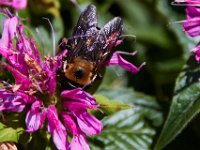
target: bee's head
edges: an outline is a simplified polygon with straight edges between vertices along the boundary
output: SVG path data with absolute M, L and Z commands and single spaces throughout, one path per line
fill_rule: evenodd
M 93 74 L 93 63 L 84 59 L 83 59 L 80 57 L 75 57 L 72 61 L 71 63 L 67 63 L 64 65 L 64 69 L 65 77 L 71 81 L 73 81 L 75 83 L 85 86 L 85 85 L 89 85 L 91 83 Z

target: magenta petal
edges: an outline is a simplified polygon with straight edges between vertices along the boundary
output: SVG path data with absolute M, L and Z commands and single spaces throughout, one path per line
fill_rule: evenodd
M 50 105 L 48 108 L 47 116 L 48 120 L 48 131 L 51 133 L 54 143 L 56 146 L 58 150 L 66 150 L 68 145 L 67 138 L 67 134 L 65 129 L 63 125 L 58 118 L 57 112 L 55 107 L 54 105 Z
M 178 3 L 182 3 L 193 4 L 198 6 L 200 4 L 199 0 L 174 0 L 174 2 Z
M 186 10 L 186 15 L 187 19 L 191 19 L 197 17 L 199 17 L 200 15 L 200 9 L 197 8 L 193 6 L 188 6 Z
M 190 7 L 187 7 L 186 11 L 186 15 L 187 19 L 184 23 L 183 21 L 183 27 L 185 32 L 186 32 L 192 37 L 199 36 L 200 34 L 200 16 L 199 18 L 200 14 L 200 9 L 192 6 L 188 6 Z
M 51 69 L 47 67 L 49 66 L 44 66 L 44 69 L 42 70 L 45 70 L 47 75 L 48 79 L 46 82 L 46 84 L 48 88 L 47 90 L 50 95 L 53 95 L 54 91 L 55 93 L 56 87 L 56 73 L 51 70 L 49 70 Z
M 15 10 L 19 10 L 24 9 L 27 5 L 27 0 L 0 0 L 0 5 L 5 5 L 13 7 Z
M 184 31 L 185 32 L 186 32 L 192 37 L 199 36 L 200 34 L 200 18 L 196 18 L 188 20 L 183 23 Z
M 22 25 L 18 25 L 18 32 L 20 36 L 21 41 L 23 45 L 23 52 L 27 55 L 29 55 L 27 56 L 33 59 L 35 59 L 35 57 L 32 50 L 31 44 L 27 38 L 24 33 L 24 26 Z
M 74 112 L 74 114 L 77 118 L 77 121 L 79 126 L 81 130 L 87 134 L 91 135 L 98 134 L 100 133 L 103 127 L 102 123 L 97 119 L 93 116 L 89 114 L 86 110 L 82 110 L 80 111 Z
M 87 140 L 84 134 L 80 134 L 76 136 L 73 136 L 73 137 L 69 146 L 70 150 L 90 150 Z
M 96 105 L 96 101 L 94 97 L 88 93 L 84 91 L 80 88 L 75 88 L 77 89 L 70 90 L 66 90 L 61 93 L 61 95 L 63 98 L 67 98 L 72 99 L 77 101 L 81 101 L 89 105 Z
M 28 101 L 30 101 L 30 99 L 26 94 L 19 92 L 17 92 L 15 93 L 9 90 L 0 90 L 0 100 L 1 98 L 0 105 L 0 111 L 5 110 L 13 112 L 22 112 L 24 109 Z
M 199 62 L 200 62 L 200 45 L 198 45 L 198 46 L 194 48 L 191 50 L 195 55 L 196 61 Z
M 20 87 L 20 89 L 25 90 L 27 90 L 28 89 L 30 85 L 30 81 L 28 77 L 21 73 L 19 71 L 7 64 L 4 64 L 7 69 L 11 72 L 15 79 L 16 84 L 19 85 L 24 85 Z
M 6 58 L 11 54 L 12 54 L 11 50 L 9 49 L 10 47 L 10 43 L 11 45 L 12 40 L 14 37 L 16 33 L 16 30 L 18 22 L 18 18 L 16 17 L 11 17 L 13 18 L 9 18 L 4 21 L 3 28 L 2 38 L 0 40 L 0 54 L 1 54 Z
M 30 110 L 28 112 L 26 116 L 25 123 L 26 121 L 27 130 L 25 131 L 29 132 L 33 132 L 36 131 L 40 128 L 41 128 L 44 121 L 44 117 L 46 113 L 44 110 L 42 113 L 40 111 L 42 103 L 39 101 L 35 101 L 32 105 Z
M 36 44 L 33 38 L 31 38 L 30 41 L 32 48 L 34 53 L 35 59 L 39 65 L 41 62 L 41 60 L 40 56 L 39 51 L 37 48 Z
M 13 0 L 12 7 L 17 10 L 20 10 L 26 8 L 27 4 L 27 0 Z
M 78 133 L 78 129 L 77 125 L 71 115 L 67 114 L 66 112 L 62 112 L 62 117 L 65 124 L 65 125 L 69 131 L 70 133 L 71 131 L 72 135 L 77 135 Z
M 71 115 L 67 114 L 66 112 L 62 112 L 62 116 L 66 126 L 68 130 L 72 133 L 73 137 L 69 146 L 69 149 L 72 150 L 89 150 L 89 146 L 87 142 L 86 137 L 84 133 L 80 131 L 79 127 L 77 125 Z
M 137 67 L 132 64 L 121 57 L 119 53 L 116 52 L 114 53 L 113 54 L 107 65 L 118 65 L 122 68 L 133 73 L 137 73 L 145 63 L 144 62 L 141 66 Z
M 64 108 L 66 108 L 72 111 L 75 111 L 81 109 L 97 109 L 99 105 L 95 104 L 90 104 L 82 102 L 70 101 L 65 101 L 63 104 Z

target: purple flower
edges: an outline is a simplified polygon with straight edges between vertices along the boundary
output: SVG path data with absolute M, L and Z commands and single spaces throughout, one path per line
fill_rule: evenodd
M 88 143 L 87 145 L 87 141 L 85 133 L 82 132 L 81 129 L 80 129 L 75 121 L 73 116 L 68 114 L 68 113 L 63 112 L 62 115 L 63 119 L 65 123 L 65 125 L 69 131 L 73 136 L 70 144 L 69 147 L 72 150 L 88 150 L 90 149 Z
M 198 6 L 200 5 L 200 1 L 198 0 L 175 0 L 174 2 L 179 4 L 180 3 L 192 4 Z
M 197 8 L 192 6 L 188 6 L 190 7 L 187 7 L 186 11 L 186 15 L 187 19 L 184 23 L 183 21 L 183 27 L 185 32 L 189 34 L 192 37 L 199 36 L 200 34 L 200 9 Z
M 33 97 L 32 97 L 28 95 L 22 91 L 18 90 L 19 91 L 14 92 L 11 90 L 0 89 L 0 111 L 4 110 L 14 112 L 22 112 L 27 104 L 28 104 L 34 101 Z
M 7 61 L 7 63 L 2 63 L 6 69 L 11 72 L 15 80 L 15 84 L 9 84 L 3 81 L 3 85 L 0 89 L 0 111 L 19 112 L 25 111 L 27 112 L 25 120 L 27 132 L 31 133 L 43 128 L 46 119 L 47 123 L 48 131 L 51 135 L 55 145 L 59 150 L 72 149 L 90 149 L 86 139 L 86 134 L 90 135 L 99 134 L 103 127 L 101 122 L 93 116 L 87 112 L 87 109 L 97 109 L 98 106 L 94 97 L 80 88 L 78 88 L 71 90 L 66 90 L 62 92 L 56 90 L 56 78 L 58 69 L 62 66 L 62 54 L 54 57 L 46 57 L 43 59 L 40 58 L 40 54 L 34 41 L 32 38 L 28 39 L 24 33 L 24 26 L 18 23 L 18 18 L 11 15 L 4 21 L 2 36 L 0 40 L 0 53 Z M 72 133 L 73 137 L 70 144 L 68 144 L 67 132 L 65 126 L 67 127 L 68 131 Z M 70 114 L 71 121 L 68 122 L 65 115 L 60 116 L 59 114 Z M 63 118 L 64 126 L 59 118 Z M 57 112 L 57 106 L 59 109 L 62 112 Z M 17 42 L 12 42 L 14 38 Z M 60 92 L 61 94 L 56 94 Z
M 26 128 L 27 132 L 32 133 L 40 129 L 46 129 L 42 127 L 47 124 L 48 131 L 51 135 L 55 146 L 60 150 L 72 149 L 77 150 L 81 149 L 84 150 L 88 150 L 89 146 L 85 135 L 91 135 L 100 134 L 103 128 L 101 121 L 100 121 L 92 115 L 88 113 L 87 109 L 98 109 L 99 106 L 96 102 L 95 98 L 81 88 L 76 88 L 69 90 L 60 91 L 61 88 L 57 88 L 57 82 L 58 70 L 63 67 L 62 57 L 67 57 L 67 49 L 58 56 L 41 58 L 37 47 L 33 38 L 28 38 L 24 33 L 24 26 L 18 22 L 18 18 L 9 13 L 8 17 L 4 22 L 2 36 L 0 40 L 0 54 L 6 59 L 6 63 L 2 63 L 5 68 L 11 72 L 15 80 L 15 83 L 11 84 L 4 82 L 2 87 L 0 87 L 0 111 L 19 112 L 25 111 L 27 113 L 25 118 Z M 118 52 L 113 53 L 110 59 L 106 63 L 105 61 L 100 65 L 118 65 L 124 69 L 133 73 L 137 73 L 145 63 L 138 67 L 135 66 L 129 62 L 122 58 L 120 54 L 134 55 L 135 53 Z M 67 131 L 71 133 L 73 136 L 69 144 L 68 142 Z M 121 40 L 116 40 L 115 46 L 121 43 Z M 109 49 L 114 45 L 110 43 L 107 45 Z
M 73 101 L 67 100 L 69 101 L 64 101 L 63 104 L 64 107 L 69 109 L 71 113 L 71 116 L 76 119 L 77 125 L 75 126 L 78 126 L 81 130 L 83 132 L 86 134 L 91 135 L 98 134 L 101 132 L 103 125 L 102 127 L 102 123 L 93 116 L 88 113 L 86 109 L 90 108 L 97 109 L 98 105 L 96 103 L 95 99 L 89 94 L 83 91 L 79 88 L 76 89 L 68 91 L 63 91 L 60 95 L 64 98 L 69 98 L 71 94 L 71 97 L 77 101 Z M 64 121 L 67 126 L 71 126 L 69 122 L 68 121 Z M 62 113 L 65 114 L 67 113 Z M 65 118 L 64 120 L 66 120 Z
M 127 61 L 120 56 L 120 52 L 117 52 L 113 53 L 113 54 L 111 58 L 107 63 L 107 65 L 119 65 L 119 66 L 127 71 L 131 72 L 135 74 L 139 72 L 139 70 L 146 64 L 144 63 L 142 64 L 138 67 L 137 67 L 131 63 Z M 137 53 L 124 53 L 130 55 L 134 55 Z
M 6 5 L 11 7 L 15 9 L 16 10 L 20 10 L 26 8 L 27 4 L 27 0 L 0 0 L 0 5 Z
M 200 45 L 197 46 L 191 50 L 195 55 L 196 61 L 199 62 L 200 62 Z
M 58 118 L 55 106 L 55 97 L 53 97 L 56 89 L 56 74 L 57 70 L 60 65 L 61 61 L 58 57 L 47 57 L 42 61 L 40 57 L 39 52 L 33 39 L 29 39 L 24 35 L 23 30 L 24 29 L 23 25 L 19 25 L 17 17 L 13 16 L 5 20 L 4 23 L 2 37 L 0 40 L 0 54 L 5 57 L 9 64 L 5 63 L 4 62 L 4 66 L 11 72 L 15 79 L 15 85 L 4 85 L 0 90 L 0 111 L 4 110 L 14 112 L 21 112 L 27 110 L 26 120 L 27 132 L 32 132 L 36 131 L 42 127 L 46 118 L 48 121 L 48 130 L 51 134 L 54 142 L 58 149 L 62 149 L 67 148 L 67 136 L 66 131 L 64 127 Z M 12 42 L 13 38 L 16 38 L 16 46 L 14 46 Z M 31 104 L 31 108 L 27 107 Z
M 86 109 L 97 109 L 98 105 L 96 104 L 96 100 L 89 94 L 84 91 L 82 91 L 80 87 L 76 89 L 68 91 L 64 91 L 60 94 L 63 98 L 67 98 L 69 100 L 64 101 L 63 104 L 64 108 L 67 108 L 70 112 L 70 115 L 68 115 L 69 112 L 63 111 L 62 113 L 63 119 L 65 123 L 66 126 L 72 134 L 73 136 L 70 146 L 70 148 L 75 150 L 77 147 L 77 149 L 83 147 L 84 150 L 86 150 L 90 148 L 87 144 L 86 138 L 86 134 L 91 135 L 97 134 L 101 133 L 103 126 L 101 122 L 93 116 L 88 113 Z M 72 98 L 71 100 L 69 99 Z
M 48 130 L 51 134 L 53 138 L 53 140 L 56 146 L 59 150 L 66 150 L 68 146 L 67 138 L 67 134 L 65 128 L 61 122 L 60 121 L 58 117 L 58 115 L 56 109 L 54 105 L 50 105 L 47 110 L 48 126 Z
M 200 2 L 198 1 L 191 1 L 187 0 L 189 1 L 174 1 L 177 2 L 187 2 L 188 6 L 189 5 L 186 10 L 186 18 L 188 19 L 183 22 L 183 26 L 184 30 L 182 31 L 186 32 L 189 36 L 194 37 L 199 36 L 200 34 L 200 10 L 198 7 L 194 7 L 197 5 L 195 4 L 200 4 Z M 200 53 L 199 46 L 198 46 L 196 47 L 195 48 L 191 50 L 195 55 L 195 57 L 198 63 L 200 60 Z M 188 4 L 196 5 L 194 6 L 192 6 Z

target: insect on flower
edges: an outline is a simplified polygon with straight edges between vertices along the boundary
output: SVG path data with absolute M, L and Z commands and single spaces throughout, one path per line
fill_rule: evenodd
M 119 65 L 123 68 L 134 73 L 138 72 L 141 66 L 138 68 L 126 61 L 118 54 L 114 55 L 115 51 L 113 48 L 122 42 L 122 38 L 121 34 L 123 29 L 122 20 L 120 17 L 116 17 L 109 21 L 101 30 L 97 25 L 97 20 L 96 7 L 93 5 L 89 5 L 81 14 L 77 24 L 73 31 L 72 37 L 67 39 L 63 39 L 61 44 L 61 50 L 67 50 L 67 54 L 63 56 L 63 66 L 62 70 L 64 78 L 66 78 L 66 81 L 72 85 L 77 85 L 80 87 L 85 87 L 89 85 L 97 78 L 102 76 L 100 72 L 106 65 Z M 114 59 L 111 61 L 112 57 Z

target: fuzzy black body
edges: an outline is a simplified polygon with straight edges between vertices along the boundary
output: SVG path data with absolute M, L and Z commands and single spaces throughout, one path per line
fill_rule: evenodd
M 114 51 L 113 48 L 116 44 L 116 43 L 120 38 L 122 31 L 123 27 L 121 18 L 117 17 L 114 18 L 110 21 L 100 30 L 97 26 L 97 20 L 96 7 L 93 5 L 89 5 L 81 14 L 77 24 L 73 31 L 72 38 L 67 39 L 66 41 L 62 43 L 61 47 L 68 50 L 66 57 L 63 57 L 63 69 L 64 75 L 68 81 L 74 84 L 82 86 L 87 86 L 91 84 L 98 76 L 100 76 L 99 70 L 103 67 L 105 67 L 105 63 L 109 60 L 112 55 Z

